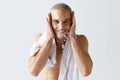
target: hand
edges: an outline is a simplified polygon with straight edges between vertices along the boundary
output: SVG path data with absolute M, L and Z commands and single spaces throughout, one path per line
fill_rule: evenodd
M 51 13 L 49 13 L 47 19 L 46 17 L 47 25 L 47 38 L 51 40 L 55 37 L 55 36 L 52 25 L 51 17 Z
M 75 30 L 76 28 L 76 22 L 74 12 L 73 10 L 72 15 L 72 25 L 70 27 L 69 34 L 69 38 L 76 38 Z

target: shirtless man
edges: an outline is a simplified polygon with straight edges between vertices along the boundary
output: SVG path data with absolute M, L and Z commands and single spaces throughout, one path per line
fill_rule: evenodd
M 38 76 L 40 72 L 41 76 L 40 80 L 58 80 L 60 68 L 60 64 L 62 52 L 62 45 L 65 44 L 65 40 L 64 35 L 67 35 L 69 37 L 71 46 L 73 52 L 74 60 L 75 58 L 75 63 L 77 66 L 77 67 L 83 76 L 87 76 L 91 73 L 93 64 L 91 59 L 89 55 L 88 48 L 88 43 L 87 38 L 83 35 L 79 35 L 75 34 L 76 25 L 74 13 L 69 6 L 63 3 L 61 3 L 54 5 L 51 9 L 49 15 L 48 13 L 48 17 L 46 19 L 48 25 L 47 28 L 47 37 L 44 43 L 40 49 L 34 56 L 30 56 L 29 59 L 29 67 L 30 71 L 33 76 Z M 53 39 L 55 39 L 56 43 L 56 60 L 57 62 L 54 67 L 46 68 L 44 68 L 45 65 L 49 57 L 49 55 Z M 35 38 L 34 42 L 38 41 L 42 34 L 37 34 L 35 37 Z

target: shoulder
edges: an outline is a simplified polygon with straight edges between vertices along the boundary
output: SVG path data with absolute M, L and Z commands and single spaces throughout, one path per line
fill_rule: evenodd
M 88 50 L 88 40 L 86 36 L 82 34 L 78 35 L 77 34 L 77 38 L 79 45 L 80 43 L 81 48 L 84 48 L 84 50 Z
M 84 42 L 88 42 L 87 37 L 85 35 L 81 34 L 79 35 L 77 35 L 77 39 L 83 42 L 84 40 Z
M 42 34 L 43 33 L 39 33 L 35 35 L 34 38 L 34 42 L 37 42 L 41 36 Z

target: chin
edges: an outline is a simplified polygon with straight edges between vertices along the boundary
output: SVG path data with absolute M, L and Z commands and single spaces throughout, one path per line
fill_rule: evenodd
M 57 33 L 57 38 L 60 39 L 64 39 L 64 36 L 68 33 L 63 32 L 65 33 Z
M 58 35 L 57 38 L 60 39 L 64 39 L 64 35 Z

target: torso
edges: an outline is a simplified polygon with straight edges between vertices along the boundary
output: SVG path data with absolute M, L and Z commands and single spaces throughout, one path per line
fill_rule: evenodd
M 60 68 L 60 64 L 62 53 L 62 48 L 59 48 L 55 51 L 57 51 L 56 55 L 57 53 L 56 62 L 56 63 L 54 67 L 46 68 L 43 69 L 40 74 L 40 80 L 58 80 Z
M 57 62 L 56 65 L 54 67 L 48 68 L 43 68 L 41 72 L 40 73 L 40 80 L 58 80 L 60 68 L 60 64 L 62 53 L 62 48 L 58 48 L 57 50 L 57 54 L 56 52 L 57 56 L 56 58 Z M 81 43 L 81 48 L 82 50 L 86 50 L 87 48 L 87 44 L 88 46 L 87 41 L 87 40 L 84 35 L 79 35 L 78 38 L 80 45 Z M 40 35 L 36 37 L 36 42 L 38 40 L 41 35 L 40 33 Z

